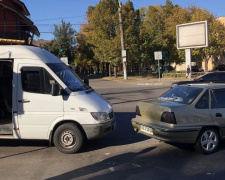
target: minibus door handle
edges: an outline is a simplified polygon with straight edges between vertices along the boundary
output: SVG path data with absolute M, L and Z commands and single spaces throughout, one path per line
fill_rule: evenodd
M 27 100 L 23 100 L 25 99 L 21 100 L 18 100 L 19 103 L 29 103 L 31 101 Z

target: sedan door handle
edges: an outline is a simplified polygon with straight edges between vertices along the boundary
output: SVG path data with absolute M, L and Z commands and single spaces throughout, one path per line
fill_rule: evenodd
M 18 100 L 19 103 L 29 103 L 31 101 L 27 100 L 23 100 L 25 99 L 21 100 Z
M 222 114 L 220 113 L 216 113 L 216 117 L 222 117 Z

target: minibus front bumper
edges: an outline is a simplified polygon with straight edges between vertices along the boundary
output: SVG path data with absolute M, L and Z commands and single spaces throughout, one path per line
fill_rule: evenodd
M 88 125 L 83 125 L 83 127 L 87 137 L 87 139 L 94 139 L 105 135 L 109 133 L 115 129 L 116 127 L 116 121 L 115 119 L 111 119 L 113 120 L 103 123 Z

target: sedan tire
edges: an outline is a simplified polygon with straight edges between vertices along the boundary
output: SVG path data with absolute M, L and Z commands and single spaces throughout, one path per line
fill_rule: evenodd
M 70 154 L 78 152 L 81 148 L 84 142 L 84 138 L 80 130 L 75 124 L 71 123 L 67 123 L 62 125 L 57 128 L 54 134 L 53 140 L 55 145 L 59 151 L 66 154 Z
M 205 128 L 207 129 L 203 129 L 200 133 L 196 143 L 195 146 L 196 151 L 197 151 L 204 154 L 210 154 L 216 151 L 218 147 L 219 143 L 219 136 L 217 130 L 213 128 Z

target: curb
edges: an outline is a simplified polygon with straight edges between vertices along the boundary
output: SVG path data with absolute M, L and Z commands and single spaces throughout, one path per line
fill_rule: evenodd
M 145 83 L 137 83 L 137 85 L 142 85 L 146 86 L 151 85 L 155 85 L 160 86 L 161 84 L 161 86 L 165 85 L 170 86 L 172 83 L 158 82 L 149 82 Z

